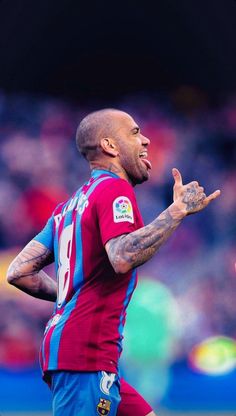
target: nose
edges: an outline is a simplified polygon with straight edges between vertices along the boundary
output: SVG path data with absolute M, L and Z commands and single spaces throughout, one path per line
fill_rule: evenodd
M 142 144 L 146 146 L 149 146 L 150 144 L 150 139 L 149 139 L 145 136 L 142 135 Z

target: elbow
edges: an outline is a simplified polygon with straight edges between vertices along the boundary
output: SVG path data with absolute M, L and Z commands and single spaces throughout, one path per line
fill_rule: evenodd
M 15 262 L 11 263 L 7 271 L 6 278 L 8 283 L 12 285 L 14 285 L 18 277 L 18 276 L 15 275 L 14 270 L 14 263 Z
M 7 276 L 6 277 L 8 284 L 12 285 L 18 288 L 22 287 L 22 278 L 21 280 L 22 276 L 20 274 L 16 275 L 12 274 L 11 272 L 7 272 Z
M 8 283 L 12 285 L 14 285 L 15 276 L 14 278 L 14 275 L 13 277 L 11 273 L 7 272 L 7 277 L 6 275 L 7 281 Z
M 132 268 L 127 262 L 120 260 L 115 262 L 114 263 L 113 261 L 112 266 L 116 274 L 124 274 L 130 271 Z

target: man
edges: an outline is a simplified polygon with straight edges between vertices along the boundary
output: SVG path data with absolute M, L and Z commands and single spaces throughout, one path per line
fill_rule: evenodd
M 122 334 L 125 321 L 126 309 L 136 284 L 137 276 L 136 267 L 148 261 L 179 225 L 185 216 L 201 211 L 213 200 L 219 196 L 220 191 L 216 191 L 207 197 L 202 187 L 195 181 L 183 186 L 180 171 L 173 169 L 174 184 L 173 203 L 147 226 L 143 225 L 133 190 L 134 186 L 148 180 L 151 166 L 148 156 L 149 139 L 141 134 L 140 129 L 131 116 L 124 112 L 112 109 L 104 109 L 90 114 L 82 120 L 78 128 L 76 139 L 78 148 L 88 161 L 92 171 L 90 180 L 86 183 L 66 202 L 58 205 L 45 227 L 23 250 L 10 265 L 8 272 L 8 281 L 20 289 L 33 296 L 56 302 L 54 312 L 47 325 L 41 352 L 41 361 L 45 380 L 49 382 L 53 397 L 53 415 L 58 416 L 92 415 L 147 416 L 156 416 L 151 408 L 141 396 L 119 376 L 118 360 L 122 349 Z M 55 261 L 57 284 L 41 269 L 53 261 Z

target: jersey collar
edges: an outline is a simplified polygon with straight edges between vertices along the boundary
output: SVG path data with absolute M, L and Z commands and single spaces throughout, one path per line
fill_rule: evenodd
M 100 176 L 105 174 L 115 178 L 119 178 L 119 176 L 112 172 L 106 170 L 100 169 L 93 169 L 91 172 L 91 176 L 94 178 L 96 178 Z

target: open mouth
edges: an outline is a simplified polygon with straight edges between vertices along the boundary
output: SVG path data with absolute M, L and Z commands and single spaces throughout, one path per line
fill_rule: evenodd
M 139 155 L 139 157 L 143 163 L 144 163 L 147 168 L 148 169 L 152 169 L 152 166 L 149 160 L 147 159 L 148 155 L 146 151 L 142 152 Z

